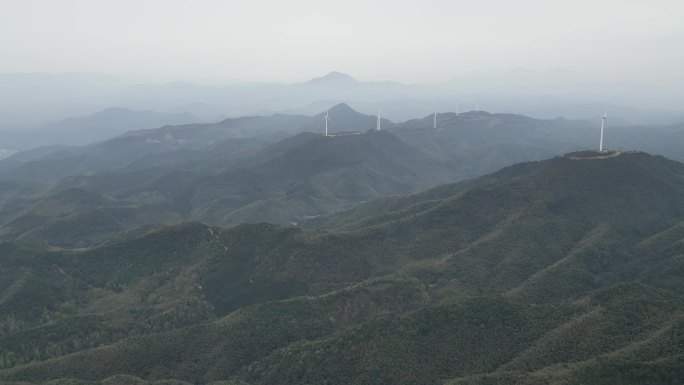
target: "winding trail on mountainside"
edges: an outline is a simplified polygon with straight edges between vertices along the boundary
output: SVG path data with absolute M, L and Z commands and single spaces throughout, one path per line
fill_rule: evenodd
M 213 237 L 220 246 L 222 246 L 225 251 L 228 251 L 228 247 L 221 241 L 219 236 L 215 233 L 211 227 L 207 227 L 209 233 L 211 237 Z M 254 275 L 250 275 L 249 277 L 249 281 L 252 285 L 253 284 L 255 283 L 252 277 Z M 255 257 L 255 262 L 256 264 L 257 260 Z
M 219 245 L 223 247 L 225 251 L 228 251 L 228 247 L 221 241 L 219 236 L 215 233 L 211 227 L 207 227 L 208 231 L 212 237 L 216 240 Z

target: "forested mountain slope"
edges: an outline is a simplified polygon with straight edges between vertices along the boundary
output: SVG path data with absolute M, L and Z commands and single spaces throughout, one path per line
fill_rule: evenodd
M 318 229 L 288 228 L 264 224 L 247 224 L 225 229 L 195 223 L 135 230 L 89 250 L 63 251 L 15 242 L 0 243 L 0 314 L 2 321 L 0 379 L 36 383 L 63 378 L 65 383 L 109 383 L 171 379 L 200 383 L 230 380 L 239 384 L 542 384 L 676 384 L 682 378 L 684 314 L 684 164 L 642 153 L 625 153 L 599 158 L 583 154 L 515 165 L 481 178 L 410 195 L 371 200 L 355 209 L 314 221 Z

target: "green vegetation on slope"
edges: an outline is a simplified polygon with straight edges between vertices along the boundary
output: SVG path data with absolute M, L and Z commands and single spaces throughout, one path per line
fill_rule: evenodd
M 673 383 L 682 374 L 684 305 L 682 270 L 684 209 L 684 165 L 642 153 L 630 153 L 606 159 L 576 160 L 565 157 L 513 166 L 480 179 L 416 194 L 371 201 L 354 210 L 315 221 L 317 229 L 289 228 L 265 224 L 242 225 L 226 229 L 195 223 L 139 230 L 86 250 L 56 250 L 17 242 L 0 244 L 0 334 L 1 380 L 37 383 L 64 378 L 103 384 L 127 374 L 149 382 L 172 378 L 197 384 L 228 380 L 244 384 L 490 384 Z

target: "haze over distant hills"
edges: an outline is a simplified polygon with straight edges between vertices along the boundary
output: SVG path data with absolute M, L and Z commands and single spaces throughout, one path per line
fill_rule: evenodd
M 382 121 L 382 130 L 376 131 L 376 116 L 359 113 L 345 103 L 310 116 L 283 114 L 229 118 L 216 123 L 191 123 L 128 131 L 113 138 L 83 146 L 48 146 L 20 152 L 0 162 L 0 380 L 15 385 L 55 381 L 65 384 L 145 383 L 164 380 L 241 385 L 321 383 L 338 384 L 606 384 L 677 384 L 682 372 L 684 305 L 682 271 L 684 207 L 684 164 L 660 156 L 631 151 L 563 153 L 597 146 L 598 122 L 558 118 L 542 120 L 520 115 L 477 111 L 430 114 L 403 122 Z M 648 149 L 682 160 L 684 126 L 607 127 L 606 144 L 610 150 Z M 354 82 L 340 74 L 300 87 L 317 87 L 318 82 Z M 325 114 L 331 118 L 328 137 L 323 135 Z
M 300 223 L 308 218 L 349 208 L 361 202 L 381 195 L 411 192 L 445 183 L 479 176 L 518 162 L 543 159 L 595 146 L 599 130 L 590 122 L 561 119 L 539 120 L 519 115 L 476 112 L 439 114 L 434 128 L 434 115 L 399 123 L 383 120 L 382 131 L 375 131 L 376 117 L 361 114 L 344 103 L 329 109 L 331 138 L 322 136 L 325 112 L 310 116 L 281 114 L 228 119 L 213 124 L 190 124 L 132 131 L 112 139 L 82 147 L 48 147 L 22 152 L 0 162 L 0 178 L 6 185 L 0 195 L 0 240 L 29 239 L 59 246 L 91 245 L 119 233 L 142 225 L 197 220 L 218 224 L 253 223 L 263 221 L 282 224 Z M 610 149 L 645 149 L 682 160 L 681 148 L 684 144 L 684 126 L 610 128 L 605 140 Z
M 0 131 L 0 139 L 5 146 L 17 149 L 28 149 L 51 145 L 84 145 L 112 138 L 129 131 L 147 128 L 154 128 L 169 125 L 177 125 L 198 122 L 198 118 L 189 113 L 162 113 L 151 111 L 134 111 L 123 108 L 109 108 L 90 115 L 71 117 L 59 121 L 47 123 L 39 128 L 28 130 L 20 130 Z
M 279 112 L 311 114 L 342 101 L 349 103 L 364 113 L 374 114 L 381 109 L 390 120 L 401 121 L 439 111 L 454 111 L 458 102 L 463 112 L 473 109 L 479 94 L 482 110 L 519 113 L 541 118 L 594 119 L 607 110 L 616 124 L 671 124 L 684 122 L 684 107 L 676 103 L 677 97 L 662 90 L 645 89 L 637 84 L 599 84 L 582 81 L 582 75 L 565 71 L 548 72 L 514 71 L 494 76 L 482 76 L 439 83 L 414 85 L 387 81 L 359 81 L 348 75 L 338 72 L 292 84 L 270 83 L 246 83 L 201 85 L 184 82 L 161 84 L 143 84 L 123 78 L 89 74 L 0 74 L 0 97 L 6 101 L 0 108 L 0 131 L 34 129 L 44 124 L 77 116 L 91 115 L 114 106 L 119 106 L 132 110 L 150 110 L 162 113 L 189 113 L 204 121 L 213 121 L 222 116 L 266 115 Z
M 684 385 L 684 49 L 684 0 L 469 1 L 347 1 L 27 0 L 1 3 L 0 20 L 0 385 Z
M 149 166 L 162 162 L 168 165 L 186 162 L 191 157 L 213 156 L 202 151 L 227 139 L 258 138 L 262 141 L 273 142 L 299 132 L 323 133 L 325 112 L 320 112 L 313 116 L 279 114 L 225 119 L 218 123 L 174 125 L 167 125 L 153 129 L 135 130 L 105 141 L 78 148 L 49 147 L 21 153 L 0 163 L 0 179 L 18 179 L 30 181 L 50 181 L 66 176 L 113 170 L 136 163 Z M 538 159 L 579 149 L 593 148 L 596 144 L 600 120 L 590 121 L 560 119 L 542 120 L 511 114 L 492 114 L 485 112 L 470 112 L 458 114 L 446 112 L 438 114 L 438 129 L 433 129 L 433 114 L 417 119 L 396 123 L 383 118 L 382 127 L 395 133 L 408 143 L 442 159 L 453 158 L 470 167 L 476 159 L 483 169 L 464 176 L 475 176 L 517 161 Z M 613 149 L 640 149 L 682 160 L 681 150 L 683 125 L 660 126 L 656 125 L 615 127 L 610 119 L 605 142 Z M 376 127 L 376 116 L 362 114 L 343 103 L 329 108 L 331 120 L 330 132 L 363 132 Z M 178 118 L 185 119 L 184 115 L 156 115 L 150 112 L 133 112 L 122 110 L 111 111 L 82 119 L 84 127 L 102 123 L 98 117 L 116 115 L 115 120 L 124 123 L 109 122 L 110 125 L 142 124 L 151 125 L 150 120 Z M 500 163 L 497 158 L 507 158 L 511 152 L 518 152 L 518 156 Z M 485 154 L 495 159 L 483 160 Z M 77 132 L 86 128 L 71 127 Z
M 141 130 L 98 145 L 49 153 L 45 157 L 11 165 L 3 172 L 5 179 L 17 184 L 4 192 L 4 202 L 0 206 L 2 221 L 0 237 L 4 239 L 33 239 L 63 246 L 88 245 L 118 232 L 146 224 L 176 222 L 193 219 L 224 224 L 265 221 L 284 224 L 297 223 L 308 217 L 348 208 L 362 201 L 384 194 L 414 191 L 459 178 L 458 171 L 447 161 L 438 160 L 406 143 L 388 131 L 357 132 L 328 137 L 315 133 L 305 132 L 280 140 L 282 123 L 294 123 L 295 132 L 308 127 L 321 125 L 321 117 L 276 116 L 229 120 L 213 125 L 165 127 L 157 130 Z M 336 118 L 335 131 L 375 122 L 375 118 L 357 113 L 344 104 L 329 110 Z M 243 124 L 257 126 L 260 122 L 266 131 L 256 138 L 241 138 Z M 90 223 L 88 228 L 72 227 L 74 223 Z M 63 231 L 70 228 L 75 231 L 69 236 Z M 32 183 L 53 181 L 46 185 Z

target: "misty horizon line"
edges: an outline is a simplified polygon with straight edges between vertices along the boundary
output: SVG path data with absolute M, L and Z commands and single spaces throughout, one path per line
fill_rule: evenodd
M 149 85 L 164 85 L 178 83 L 186 83 L 204 85 L 211 83 L 224 83 L 216 85 L 244 85 L 259 84 L 294 85 L 340 75 L 359 83 L 396 83 L 409 86 L 427 86 L 436 84 L 456 82 L 476 78 L 496 77 L 519 74 L 538 75 L 574 75 L 580 78 L 605 78 L 602 75 L 579 71 L 564 67 L 554 67 L 546 69 L 534 69 L 522 67 L 502 71 L 469 71 L 465 73 L 457 74 L 438 80 L 408 81 L 389 77 L 374 77 L 370 78 L 356 75 L 351 71 L 332 69 L 296 79 L 290 77 L 286 79 L 282 78 L 242 78 L 234 76 L 224 77 L 211 76 L 207 77 L 182 75 L 157 78 L 148 74 L 86 71 L 0 71 L 0 75 L 31 76 L 82 76 L 105 77 L 136 82 L 136 86 L 140 82 L 149 82 Z M 630 80 L 619 80 L 606 78 L 605 83 L 642 84 L 651 84 L 647 82 Z

